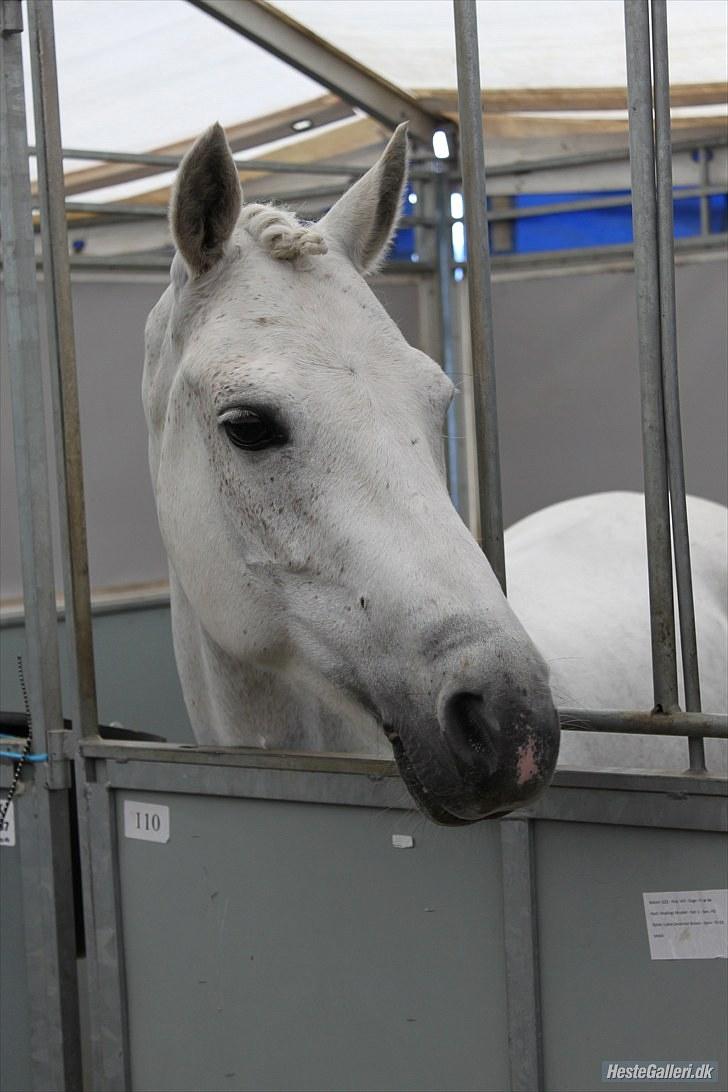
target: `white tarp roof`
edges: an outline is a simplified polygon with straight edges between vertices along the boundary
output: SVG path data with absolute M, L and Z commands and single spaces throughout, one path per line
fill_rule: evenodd
M 621 86 L 626 82 L 622 0 L 481 0 L 477 3 L 482 87 L 497 89 Z M 277 0 L 274 5 L 399 86 L 414 89 L 456 87 L 452 0 Z M 728 76 L 728 53 L 726 45 L 728 6 L 723 0 L 669 0 L 671 80 L 677 83 L 725 81 Z
M 325 89 L 183 0 L 62 0 L 54 5 L 64 146 L 142 152 L 195 136 L 214 119 L 228 126 L 318 98 Z M 617 87 L 625 85 L 623 0 L 480 0 L 478 7 L 483 90 Z M 456 83 L 451 0 L 280 0 L 274 5 L 395 84 L 414 91 L 454 89 Z M 704 84 L 728 81 L 728 4 L 723 0 L 668 0 L 672 84 Z M 114 198 L 145 189 L 138 181 L 94 194 L 94 199 Z M 725 114 L 725 105 L 681 107 L 684 116 Z M 80 168 L 79 162 L 67 162 L 67 170 Z M 610 114 L 582 113 L 582 119 Z

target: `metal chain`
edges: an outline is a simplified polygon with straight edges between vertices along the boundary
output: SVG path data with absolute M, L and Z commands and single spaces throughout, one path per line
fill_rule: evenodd
M 18 674 L 27 720 L 27 736 L 23 750 L 18 756 L 11 784 L 6 798 L 0 804 L 0 829 L 4 823 L 17 787 L 24 764 L 32 746 L 32 719 L 23 670 L 22 657 L 17 657 Z

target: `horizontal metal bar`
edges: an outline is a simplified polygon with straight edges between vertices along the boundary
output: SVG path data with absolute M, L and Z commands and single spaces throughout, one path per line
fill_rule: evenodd
M 284 159 L 248 159 L 238 155 L 233 155 L 238 170 L 249 170 L 262 175 L 320 175 L 324 177 L 338 177 L 359 178 L 367 173 L 370 167 L 357 163 L 298 163 Z M 81 149 L 77 147 L 64 147 L 61 154 L 63 159 L 82 159 L 87 162 L 104 163 L 136 163 L 149 167 L 161 167 L 175 171 L 182 161 L 184 155 L 164 155 L 153 152 L 103 152 L 98 149 Z M 410 178 L 430 178 L 429 170 L 418 168 L 419 159 L 414 159 L 410 171 Z M 28 155 L 37 156 L 37 150 L 32 145 L 28 150 Z M 114 179 L 109 179 L 109 186 L 117 185 Z
M 81 741 L 80 752 L 84 759 L 117 760 L 123 769 L 132 763 L 161 763 L 169 767 L 221 767 L 254 770 L 285 770 L 306 773 L 359 774 L 377 781 L 383 778 L 399 778 L 396 763 L 391 759 L 354 755 L 337 755 L 324 751 L 315 752 L 267 750 L 251 747 L 199 747 L 189 744 L 121 743 L 117 740 L 87 739 Z M 553 776 L 552 784 L 564 786 L 582 785 L 603 788 L 635 788 L 657 792 L 726 793 L 726 777 L 713 773 L 702 774 L 698 780 L 691 773 L 644 770 L 582 770 L 559 768 Z M 117 778 L 122 779 L 126 774 L 119 773 Z
M 618 207 L 629 207 L 632 201 L 631 194 L 627 193 L 608 197 L 602 197 L 540 205 L 515 207 L 504 209 L 488 209 L 487 216 L 489 222 L 514 220 L 538 216 L 553 215 L 579 211 L 590 211 Z M 673 200 L 677 201 L 698 198 L 702 196 L 721 196 L 725 194 L 725 188 L 720 186 L 699 186 L 687 188 L 673 188 Z
M 413 805 L 392 763 L 364 761 L 353 756 L 338 756 L 349 765 L 334 772 L 329 768 L 331 755 L 310 756 L 321 763 L 321 769 L 295 770 L 281 767 L 282 754 L 266 753 L 262 764 L 243 766 L 224 761 L 220 754 L 216 763 L 199 764 L 189 754 L 186 763 L 171 761 L 152 753 L 141 755 L 137 746 L 129 745 L 117 756 L 118 744 L 83 744 L 85 757 L 96 762 L 97 783 L 118 791 L 142 791 L 270 800 L 293 800 L 313 803 L 382 808 L 413 811 Z M 630 770 L 580 770 L 558 769 L 548 790 L 536 804 L 515 813 L 512 817 L 695 830 L 722 830 L 726 828 L 725 778 Z M 367 772 L 376 764 L 381 769 L 378 775 Z
M 562 730 L 570 730 L 663 736 L 728 738 L 728 715 L 718 714 L 677 712 L 671 713 L 659 713 L 634 711 L 620 712 L 571 709 L 558 709 Z
M 564 168 L 578 167 L 627 160 L 630 153 L 626 147 L 547 157 L 489 165 L 488 177 L 498 177 Z M 299 163 L 288 161 L 249 159 L 235 155 L 234 159 L 239 169 L 263 173 L 287 173 L 318 176 L 348 176 L 353 178 L 361 176 L 368 168 L 360 164 Z M 176 170 L 184 156 L 154 153 L 141 153 L 92 149 L 63 148 L 62 155 L 64 160 L 75 160 L 137 164 Z M 673 140 L 673 153 L 728 147 L 728 136 L 716 135 L 713 139 Z M 37 155 L 35 147 L 31 146 L 28 151 L 31 156 Z M 456 170 L 451 177 L 452 182 L 460 178 Z M 412 162 L 417 176 L 416 165 L 420 160 L 413 158 Z
M 264 173 L 280 173 L 307 174 L 319 176 L 336 175 L 357 177 L 364 173 L 368 168 L 361 165 L 301 163 L 286 161 L 259 159 L 248 159 L 238 156 L 233 156 L 238 169 Z M 62 153 L 63 160 L 75 160 L 137 164 L 176 169 L 182 161 L 182 155 L 109 151 L 94 149 L 63 148 Z M 34 157 L 37 153 L 35 147 L 31 146 L 28 153 Z
M 513 221 L 535 217 L 631 206 L 631 195 L 627 193 L 608 197 L 602 197 L 533 206 L 514 206 L 502 209 L 487 209 L 486 216 L 487 222 Z M 109 216 L 136 219 L 153 218 L 164 219 L 167 215 L 167 205 L 155 205 L 112 202 L 89 202 L 72 200 L 65 203 L 67 213 L 88 213 L 94 216 Z M 336 198 L 344 191 L 337 187 L 326 190 L 300 191 L 275 195 L 275 200 L 280 203 L 305 202 L 326 197 Z M 722 186 L 698 186 L 687 189 L 677 188 L 673 190 L 673 200 L 678 201 L 699 198 L 705 196 L 721 196 L 726 192 Z M 416 226 L 434 229 L 438 224 L 433 217 L 405 216 L 400 219 L 400 227 Z M 447 223 L 462 222 L 448 217 Z M 33 207 L 38 208 L 38 199 L 34 198 Z
M 626 268 L 633 262 L 633 245 L 620 243 L 600 246 L 539 251 L 516 254 L 496 254 L 491 259 L 494 273 L 501 274 L 510 272 L 537 275 L 540 269 L 550 270 L 554 265 L 568 271 L 578 269 L 585 264 L 603 263 L 605 267 L 611 267 L 608 263 L 623 262 Z M 172 254 L 145 251 L 134 254 L 110 255 L 99 256 L 72 254 L 70 258 L 72 270 L 92 269 L 115 272 L 137 271 L 168 272 Z M 677 239 L 675 243 L 676 256 L 684 260 L 696 255 L 713 254 L 720 257 L 728 244 L 728 233 L 715 233 L 708 237 L 695 236 Z M 434 272 L 434 266 L 428 262 L 388 262 L 382 274 L 403 274 L 422 275 Z M 467 262 L 453 262 L 450 268 L 467 270 Z M 43 270 L 39 259 L 36 263 L 38 270 Z
M 564 168 L 577 168 L 611 162 L 626 162 L 629 157 L 629 149 L 626 145 L 618 148 L 608 148 L 571 154 L 549 156 L 514 162 L 489 165 L 488 170 L 489 177 L 498 177 Z M 673 153 L 688 152 L 695 150 L 728 147 L 728 137 L 721 132 L 707 138 L 696 137 L 673 141 Z
M 542 265 L 549 265 L 553 263 L 577 265 L 581 263 L 612 258 L 623 258 L 633 260 L 633 244 L 618 243 L 599 246 L 530 252 L 524 253 L 494 255 L 492 260 L 495 269 L 537 268 Z M 716 233 L 706 237 L 697 235 L 675 240 L 675 254 L 694 254 L 714 251 L 722 254 L 728 244 L 728 233 Z M 452 268 L 461 268 L 467 270 L 467 262 L 452 262 Z
M 525 819 L 650 828 L 660 831 L 677 830 L 724 832 L 728 829 L 728 811 L 725 806 L 725 779 L 716 792 L 704 795 L 694 793 L 689 786 L 680 785 L 680 779 L 662 780 L 656 777 L 654 786 L 648 783 L 654 776 L 630 772 L 628 776 L 633 783 L 624 787 L 608 787 L 600 781 L 594 783 L 586 772 L 573 770 L 576 784 L 565 786 L 563 775 L 568 771 L 560 771 L 548 791 L 533 805 L 513 814 L 513 819 Z M 702 778 L 695 777 L 692 785 L 702 784 Z

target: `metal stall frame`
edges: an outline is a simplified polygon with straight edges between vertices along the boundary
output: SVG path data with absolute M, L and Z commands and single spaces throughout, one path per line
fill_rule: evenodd
M 18 823 L 30 1028 L 30 1064 L 35 1087 L 72 1091 L 80 1087 L 82 1074 L 71 834 L 71 767 L 63 746 L 65 734 L 63 727 L 51 533 L 49 474 L 41 361 L 21 45 L 22 11 L 19 0 L 10 0 L 0 7 L 0 198 L 2 211 L 5 293 L 17 489 L 21 528 L 21 554 L 26 623 L 26 665 L 35 754 L 31 754 L 18 798 Z
M 47 767 L 39 764 L 34 782 L 39 802 L 53 800 L 54 769 L 68 779 L 70 757 L 75 763 L 81 833 L 85 916 L 90 964 L 94 1089 L 129 1088 L 130 1073 L 116 823 L 115 792 L 131 789 L 402 808 L 395 764 L 363 759 L 100 742 L 96 726 L 84 535 L 79 536 L 66 532 L 67 603 L 76 607 L 74 733 L 49 738 Z M 659 0 L 653 2 L 655 93 L 658 104 L 658 196 L 651 162 L 653 133 L 649 51 L 647 0 L 625 0 L 631 112 L 640 114 L 632 148 L 636 267 L 640 291 L 640 336 L 647 507 L 652 563 L 651 591 L 656 708 L 652 713 L 578 712 L 579 730 L 663 733 L 691 738 L 728 736 L 727 717 L 699 713 L 696 664 L 684 667 L 692 688 L 688 713 L 677 710 L 674 623 L 670 633 L 671 565 L 667 460 L 669 451 L 677 563 L 684 574 L 686 537 L 681 521 L 681 464 L 674 342 L 674 289 L 669 280 L 674 244 L 665 227 L 669 202 L 664 170 L 669 158 L 669 132 L 665 125 L 666 43 Z M 509 1044 L 512 1089 L 543 1088 L 532 823 L 536 819 L 704 830 L 725 830 L 724 780 L 701 771 L 698 742 L 691 749 L 691 774 L 559 770 L 543 801 L 500 823 L 505 868 L 503 895 L 510 928 L 506 936 Z M 484 547 L 504 586 L 489 267 L 484 166 L 482 136 L 476 12 L 474 0 L 455 0 L 466 221 L 470 242 L 471 313 L 474 368 L 478 376 L 479 438 Z M 29 0 L 34 30 L 34 90 L 46 109 L 39 142 L 41 206 L 46 223 L 45 250 L 51 265 L 51 347 L 59 372 L 55 417 L 62 425 L 61 451 L 66 471 L 61 508 L 83 513 L 68 262 L 63 241 L 61 152 L 50 3 Z M 412 107 L 387 89 L 359 81 L 357 89 L 337 85 L 343 96 L 391 122 Z M 49 632 L 53 588 L 31 558 L 26 583 L 31 664 L 43 645 L 34 628 L 34 589 L 43 587 L 45 633 Z M 229 24 L 243 6 L 221 1 L 197 4 Z M 3 39 L 17 42 L 17 4 L 5 1 Z M 34 262 L 25 263 L 33 271 L 18 311 L 27 317 L 35 307 Z M 314 72 L 331 57 L 309 40 L 306 70 Z M 60 827 L 55 821 L 39 854 L 39 868 L 54 860 L 49 839 Z M 441 122 L 417 115 L 418 135 L 424 140 Z M 690 630 L 689 593 L 682 579 L 681 625 Z M 16 364 L 37 354 L 37 334 L 29 350 L 23 343 L 14 348 Z M 47 482 L 28 492 L 30 504 L 47 504 Z M 16 171 L 20 157 L 27 177 L 27 149 L 16 147 L 7 158 Z M 41 710 L 46 692 L 33 675 L 33 700 Z M 76 1063 L 61 1043 L 59 1070 Z M 30 225 L 29 196 L 22 214 Z M 49 554 L 39 562 L 48 574 Z

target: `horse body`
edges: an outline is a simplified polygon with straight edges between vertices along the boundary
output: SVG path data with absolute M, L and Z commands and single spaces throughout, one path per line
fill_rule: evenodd
M 641 494 L 620 492 L 574 498 L 531 515 L 510 528 L 505 535 L 509 602 L 549 664 L 551 688 L 558 706 L 574 709 L 648 711 L 654 704 L 652 680 L 644 500 Z M 689 496 L 688 509 L 702 703 L 705 712 L 724 712 L 728 705 L 728 587 L 726 581 L 728 513 L 720 504 Z M 683 739 L 569 732 L 562 735 L 559 763 L 583 767 L 686 768 L 688 747 Z M 707 740 L 706 752 L 709 769 L 726 768 L 726 743 Z M 684 703 L 682 677 L 678 675 L 680 702 Z
M 362 279 L 382 259 L 399 215 L 406 168 L 406 135 L 399 129 L 381 158 L 315 228 L 278 209 L 242 205 L 238 176 L 221 129 L 214 127 L 193 148 L 179 169 L 170 218 L 177 248 L 169 287 L 147 321 L 143 393 L 150 438 L 150 462 L 161 532 L 169 555 L 175 653 L 193 727 L 199 742 L 383 754 L 392 748 L 405 782 L 422 810 L 441 823 L 466 822 L 507 811 L 540 793 L 555 767 L 559 730 L 547 679 L 553 647 L 547 625 L 533 594 L 528 543 L 537 524 L 513 529 L 510 561 L 514 604 L 507 602 L 486 559 L 450 503 L 445 484 L 442 433 L 453 386 L 434 362 L 409 346 Z M 614 705 L 623 705 L 618 678 L 614 678 Z M 534 626 L 535 644 L 521 622 Z M 558 687 L 561 668 L 550 665 Z

